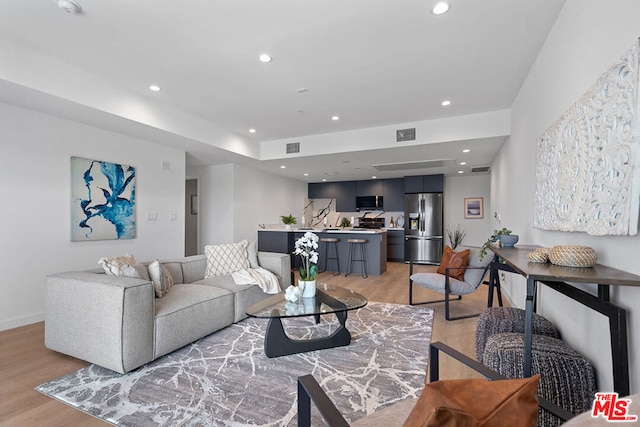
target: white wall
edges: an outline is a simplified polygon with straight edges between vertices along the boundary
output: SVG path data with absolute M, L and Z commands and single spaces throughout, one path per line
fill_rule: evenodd
M 264 141 L 260 144 L 262 160 L 308 156 L 332 153 L 338 153 L 397 147 L 395 136 L 398 128 L 408 128 L 415 127 L 418 135 L 420 135 L 419 141 L 407 142 L 403 146 L 439 143 L 443 142 L 467 140 L 509 135 L 510 117 L 510 110 L 502 110 L 438 119 L 347 131 L 304 136 L 293 139 Z M 286 143 L 300 142 L 300 154 L 286 154 Z
M 304 201 L 307 195 L 307 183 L 289 179 L 237 164 L 228 164 L 216 166 L 205 166 L 189 168 L 188 175 L 200 178 L 200 208 L 201 246 L 198 252 L 203 253 L 205 245 L 235 242 L 244 239 L 257 240 L 258 224 L 275 224 L 280 222 L 280 216 L 290 213 L 299 218 L 302 214 Z
M 199 178 L 199 215 L 200 235 L 198 253 L 203 254 L 205 245 L 234 242 L 233 233 L 234 212 L 233 201 L 234 186 L 233 177 L 233 165 L 229 164 L 188 168 L 188 176 Z
M 445 240 L 446 244 L 450 244 L 446 232 L 447 228 L 455 229 L 459 223 L 460 229 L 466 231 L 466 236 L 463 241 L 462 245 L 473 246 L 481 246 L 488 238 L 491 234 L 492 230 L 490 218 L 492 214 L 490 199 L 490 187 L 491 177 L 488 175 L 459 176 L 445 177 L 444 190 L 444 214 Z M 481 219 L 464 219 L 464 198 L 476 198 L 481 196 L 484 200 L 484 217 Z
M 493 210 L 501 212 L 503 224 L 521 236 L 521 243 L 548 246 L 563 244 L 588 245 L 597 251 L 600 263 L 640 275 L 638 256 L 640 236 L 626 237 L 595 237 L 580 233 L 549 232 L 531 228 L 535 178 L 535 140 L 613 64 L 640 36 L 640 3 L 636 0 L 617 0 L 604 3 L 597 0 L 567 0 L 512 108 L 512 133 L 492 165 L 491 193 Z M 594 363 L 598 373 L 599 389 L 612 391 L 611 357 L 607 322 L 604 318 L 543 287 L 538 310 L 559 326 L 565 339 Z M 628 310 L 628 333 L 631 393 L 640 393 L 640 287 L 613 287 L 612 298 L 614 303 Z M 510 274 L 505 290 L 512 302 L 522 307 L 524 303 L 524 279 Z
M 185 163 L 185 152 L 138 139 L 0 103 L 0 126 L 2 138 L 0 146 L 0 269 L 2 273 L 0 307 L 0 330 L 44 320 L 44 281 L 47 274 L 68 270 L 96 268 L 99 257 L 130 253 L 141 260 L 182 256 L 184 248 L 184 220 L 183 216 Z M 70 159 L 71 155 L 126 164 L 136 167 L 136 238 L 122 241 L 70 242 Z M 157 212 L 158 220 L 154 222 L 145 221 L 146 212 Z M 162 160 L 170 161 L 171 170 L 161 170 Z M 178 214 L 177 221 L 168 221 L 171 213 Z
M 298 218 L 302 216 L 304 202 L 307 197 L 307 183 L 282 177 L 239 165 L 235 165 L 234 172 L 234 186 L 235 190 L 234 199 L 234 236 L 236 241 L 244 239 L 253 240 L 257 239 L 258 224 L 269 224 L 280 223 L 280 216 L 291 214 Z

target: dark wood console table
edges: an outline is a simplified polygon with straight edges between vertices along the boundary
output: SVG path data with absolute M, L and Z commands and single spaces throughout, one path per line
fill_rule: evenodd
M 538 246 L 520 246 L 508 248 L 490 247 L 495 254 L 491 267 L 491 280 L 498 281 L 498 270 L 513 272 L 522 275 L 526 280 L 525 325 L 524 376 L 531 376 L 532 320 L 534 310 L 537 283 L 541 283 L 570 298 L 608 317 L 611 341 L 614 389 L 620 396 L 626 396 L 630 393 L 626 317 L 626 310 L 610 302 L 610 286 L 640 286 L 640 276 L 598 264 L 588 268 L 576 268 L 529 262 L 527 255 Z M 597 284 L 598 292 L 594 295 L 572 285 L 571 283 L 590 283 Z

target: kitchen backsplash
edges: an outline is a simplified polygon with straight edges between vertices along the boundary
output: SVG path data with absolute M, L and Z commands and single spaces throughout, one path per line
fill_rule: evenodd
M 379 216 L 385 219 L 385 227 L 390 228 L 391 218 L 393 218 L 394 224 L 400 216 L 404 215 L 404 212 L 390 212 L 382 211 L 360 212 L 337 212 L 335 209 L 335 199 L 306 199 L 303 217 L 299 219 L 298 226 L 317 228 L 325 227 L 338 227 L 343 217 L 344 218 L 356 220 L 354 225 L 352 221 L 352 226 L 358 225 L 358 218 L 366 214 L 369 217 Z

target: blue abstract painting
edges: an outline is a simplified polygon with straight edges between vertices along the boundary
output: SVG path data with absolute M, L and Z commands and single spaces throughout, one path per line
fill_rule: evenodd
M 77 157 L 71 157 L 71 185 L 72 189 L 71 212 L 71 241 L 109 240 L 114 239 L 130 239 L 136 237 L 135 216 L 135 168 L 131 166 Z

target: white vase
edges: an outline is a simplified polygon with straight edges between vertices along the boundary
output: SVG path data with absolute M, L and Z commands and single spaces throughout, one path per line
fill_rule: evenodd
M 291 230 L 292 228 L 291 224 L 285 224 L 285 229 L 287 230 Z
M 298 286 L 299 288 L 302 293 L 302 297 L 305 298 L 310 298 L 315 297 L 316 291 L 316 280 L 308 281 L 299 280 L 298 282 Z

